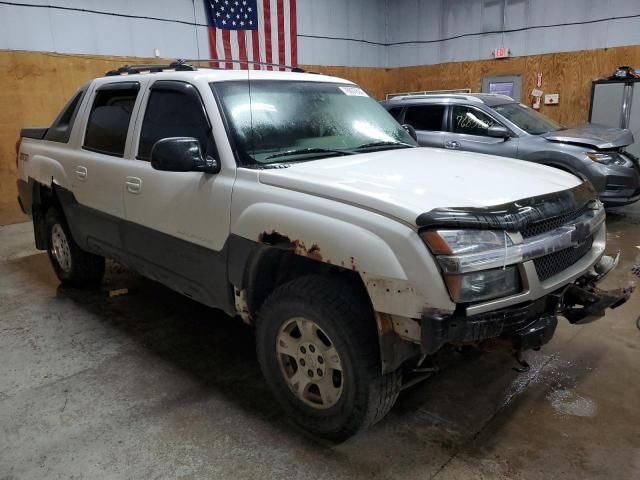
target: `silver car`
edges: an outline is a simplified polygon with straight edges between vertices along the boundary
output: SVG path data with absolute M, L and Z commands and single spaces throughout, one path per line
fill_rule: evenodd
M 556 167 L 590 180 L 607 207 L 621 206 L 640 200 L 640 164 L 639 159 L 623 149 L 634 142 L 632 133 L 627 130 L 590 124 L 577 128 L 565 128 L 551 119 L 506 96 L 489 94 L 435 94 L 415 96 L 400 96 L 381 103 L 402 124 L 415 129 L 418 143 L 422 146 L 463 150 L 523 159 Z

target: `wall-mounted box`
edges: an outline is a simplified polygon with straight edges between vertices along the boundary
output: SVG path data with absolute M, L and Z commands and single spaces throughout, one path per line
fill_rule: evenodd
M 555 93 L 557 94 L 546 94 L 544 97 L 544 101 L 545 105 L 555 105 L 559 104 L 559 94 Z

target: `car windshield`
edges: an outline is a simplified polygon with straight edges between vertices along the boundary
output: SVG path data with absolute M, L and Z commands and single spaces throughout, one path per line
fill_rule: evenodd
M 281 81 L 259 80 L 246 81 L 213 82 L 211 86 L 223 108 L 234 144 L 243 165 L 267 165 L 275 163 L 294 162 L 388 149 L 414 147 L 416 143 L 385 109 L 358 87 L 348 84 L 301 81 Z
M 551 119 L 522 104 L 514 103 L 509 103 L 505 104 L 492 106 L 492 109 L 506 118 L 521 129 L 530 134 L 535 135 L 540 135 L 545 133 L 557 131 L 563 129 L 564 127 Z

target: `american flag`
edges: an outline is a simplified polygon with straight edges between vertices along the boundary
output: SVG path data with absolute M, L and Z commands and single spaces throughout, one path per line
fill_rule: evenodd
M 275 64 L 297 66 L 297 35 L 296 0 L 204 0 L 208 19 L 211 58 L 222 61 L 212 62 L 214 67 L 242 69 L 250 68 L 250 64 L 225 62 L 224 60 L 257 61 Z M 253 65 L 253 69 L 261 69 L 260 65 Z M 262 67 L 271 70 L 272 67 Z

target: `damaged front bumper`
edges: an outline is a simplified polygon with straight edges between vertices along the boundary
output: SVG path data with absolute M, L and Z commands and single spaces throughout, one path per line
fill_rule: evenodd
M 447 315 L 428 313 L 421 318 L 421 347 L 423 354 L 433 354 L 446 344 L 471 344 L 498 337 L 511 341 L 516 350 L 536 349 L 547 343 L 552 337 L 557 325 L 557 316 L 564 316 L 571 324 L 582 324 L 589 323 L 604 316 L 607 309 L 617 308 L 628 300 L 633 290 L 632 286 L 607 292 L 595 286 L 618 264 L 619 254 L 615 257 L 603 256 L 591 271 L 572 283 L 533 301 L 494 311 L 468 316 L 457 313 Z

